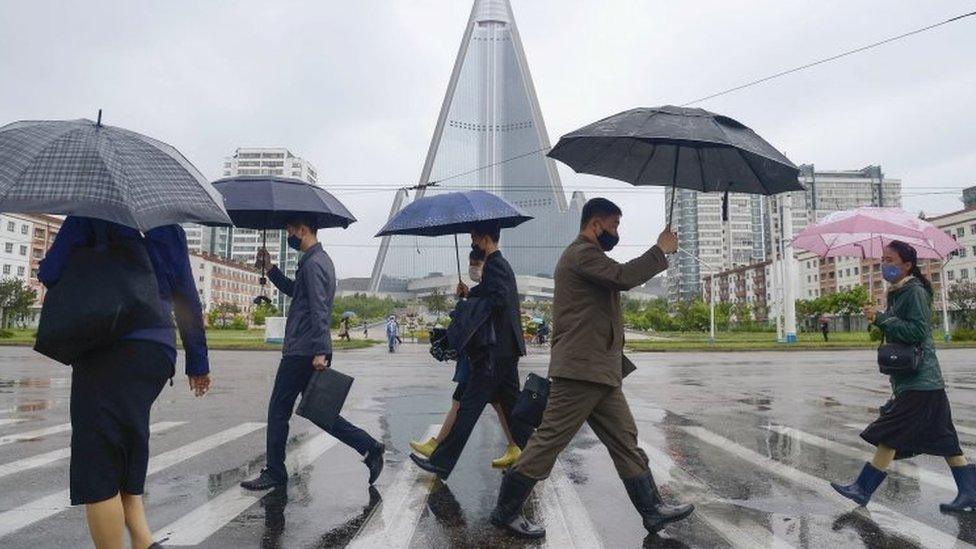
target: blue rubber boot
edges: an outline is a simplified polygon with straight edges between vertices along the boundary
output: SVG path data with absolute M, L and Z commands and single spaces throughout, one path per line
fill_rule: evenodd
M 855 482 L 849 485 L 842 485 L 832 482 L 831 485 L 836 491 L 845 497 L 854 501 L 861 506 L 865 506 L 870 500 L 873 494 L 886 477 L 887 473 L 876 468 L 869 463 L 865 463 L 860 474 Z
M 943 512 L 952 512 L 973 511 L 976 507 L 976 465 L 971 464 L 960 467 L 950 467 L 958 489 L 958 494 L 953 502 L 946 504 L 940 504 L 940 510 Z

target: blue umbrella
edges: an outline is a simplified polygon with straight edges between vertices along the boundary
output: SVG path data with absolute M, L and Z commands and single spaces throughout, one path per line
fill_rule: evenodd
M 460 261 L 458 255 L 457 234 L 470 232 L 487 222 L 497 223 L 500 228 L 509 228 L 517 226 L 533 218 L 520 209 L 497 196 L 486 191 L 475 190 L 471 191 L 443 193 L 417 199 L 394 215 L 375 236 L 400 235 L 435 236 L 454 235 L 459 279 L 460 279 Z

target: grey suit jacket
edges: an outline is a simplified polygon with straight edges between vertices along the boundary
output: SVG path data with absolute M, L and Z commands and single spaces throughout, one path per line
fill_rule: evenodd
M 299 262 L 295 279 L 291 280 L 277 268 L 272 269 L 268 274 L 269 279 L 279 290 L 293 299 L 287 317 L 283 350 L 283 356 L 308 356 L 327 355 L 332 352 L 331 336 L 330 332 L 333 302 L 336 288 L 335 272 L 333 262 L 319 243 L 305 251 Z

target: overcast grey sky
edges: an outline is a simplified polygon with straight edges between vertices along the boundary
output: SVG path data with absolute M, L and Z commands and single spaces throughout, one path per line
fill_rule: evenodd
M 210 178 L 219 176 L 222 159 L 239 146 L 283 146 L 312 161 L 319 169 L 321 185 L 332 189 L 360 220 L 347 230 L 324 233 L 329 247 L 341 277 L 369 275 L 378 242 L 372 236 L 385 219 L 394 191 L 351 192 L 341 186 L 364 183 L 411 184 L 417 181 L 471 4 L 470 0 L 204 1 L 133 2 L 129 0 L 70 2 L 0 0 L 0 124 L 23 119 L 91 118 L 103 107 L 105 122 L 142 132 L 175 145 Z M 790 67 L 975 9 L 972 1 L 668 2 L 661 0 L 511 0 L 552 142 L 560 135 L 602 117 L 631 107 L 681 103 Z M 747 123 L 796 163 L 813 163 L 824 169 L 845 169 L 880 163 L 888 176 L 903 179 L 906 209 L 932 214 L 960 208 L 957 190 L 976 182 L 976 17 L 905 40 L 698 105 Z M 663 192 L 577 174 L 559 165 L 566 192 L 579 188 L 620 201 L 625 210 L 619 259 L 637 252 L 634 246 L 652 241 L 664 222 Z

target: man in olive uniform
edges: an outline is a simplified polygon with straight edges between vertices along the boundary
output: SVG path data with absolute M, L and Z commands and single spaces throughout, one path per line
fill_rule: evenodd
M 625 363 L 632 368 L 623 355 L 623 317 L 620 302 L 620 292 L 639 286 L 667 268 L 666 254 L 675 253 L 678 245 L 677 236 L 668 229 L 661 233 L 656 244 L 639 257 L 621 265 L 605 254 L 619 242 L 618 227 L 622 213 L 619 207 L 604 198 L 594 198 L 586 203 L 582 211 L 580 235 L 563 253 L 556 267 L 551 359 L 549 373 L 553 381 L 542 422 L 517 461 L 503 479 L 496 506 L 491 515 L 492 523 L 522 536 L 539 538 L 545 535 L 544 529 L 528 521 L 522 513 L 522 507 L 536 482 L 547 478 L 558 456 L 584 423 L 588 423 L 608 451 L 632 501 L 649 532 L 655 532 L 668 523 L 687 517 L 694 510 L 691 505 L 671 506 L 663 504 L 649 468 L 647 456 L 637 445 L 637 428 L 621 387 Z

